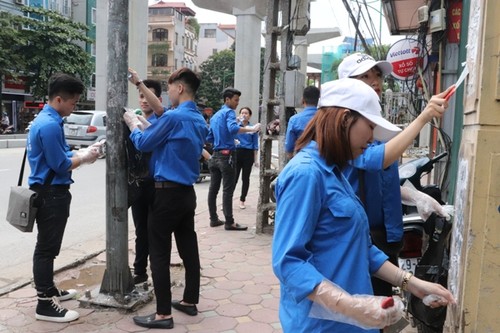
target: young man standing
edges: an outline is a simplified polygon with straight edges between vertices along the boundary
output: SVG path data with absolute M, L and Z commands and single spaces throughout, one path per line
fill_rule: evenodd
M 132 194 L 129 190 L 129 201 L 131 207 L 135 230 L 136 239 L 135 244 L 135 259 L 133 264 L 134 270 L 134 284 L 146 282 L 148 278 L 147 269 L 149 252 L 148 233 L 147 223 L 148 219 L 148 211 L 154 195 L 154 180 L 150 170 L 150 165 L 151 153 L 147 152 L 141 152 L 136 149 L 128 137 L 127 140 L 127 149 L 129 165 L 129 182 L 134 190 Z M 162 110 L 159 110 L 158 103 L 150 104 L 143 93 L 139 91 L 139 104 L 142 117 L 150 122 L 154 122 L 163 112 L 163 108 L 161 105 L 161 82 L 154 80 L 143 80 L 144 89 L 149 89 L 156 96 Z M 153 106 L 158 110 L 154 111 Z
M 66 142 L 63 130 L 63 117 L 71 115 L 85 87 L 80 80 L 69 75 L 62 74 L 55 74 L 49 79 L 48 96 L 48 102 L 41 111 L 33 122 L 27 140 L 27 153 L 31 171 L 28 181 L 30 189 L 38 193 L 38 208 L 36 219 L 38 234 L 33 259 L 33 271 L 35 287 L 37 291 L 38 301 L 36 309 L 36 319 L 54 322 L 68 322 L 78 319 L 79 315 L 76 311 L 64 309 L 58 302 L 73 298 L 76 294 L 76 290 L 61 290 L 56 287 L 53 280 L 54 273 L 54 259 L 59 254 L 70 209 L 71 195 L 69 191 L 70 185 L 74 182 L 71 178 L 72 170 L 84 164 L 94 163 L 99 154 L 99 143 L 93 145 L 86 149 L 72 152 Z
M 148 218 L 148 231 L 151 267 L 154 288 L 157 302 L 156 313 L 146 316 L 137 316 L 132 319 L 141 327 L 171 329 L 174 325 L 171 310 L 172 306 L 178 310 L 193 316 L 197 314 L 196 304 L 199 300 L 200 278 L 200 264 L 196 232 L 194 226 L 194 219 L 196 204 L 196 195 L 193 185 L 199 175 L 199 161 L 207 132 L 206 122 L 196 107 L 194 97 L 201 81 L 194 72 L 187 68 L 181 68 L 170 75 L 168 82 L 168 98 L 178 107 L 165 113 L 143 131 L 139 129 L 141 122 L 135 113 L 126 111 L 124 118 L 131 131 L 130 137 L 137 149 L 141 151 L 152 151 L 152 157 L 155 161 L 154 176 L 155 195 Z M 172 233 L 174 233 L 178 251 L 185 268 L 185 288 L 182 301 L 171 301 L 170 265 Z M 135 84 L 151 105 L 159 101 L 151 90 L 147 89 L 134 71 L 130 69 L 131 76 L 130 81 Z
M 320 91 L 317 87 L 313 86 L 309 86 L 304 89 L 303 94 L 302 103 L 304 107 L 303 111 L 291 117 L 289 121 L 287 126 L 287 130 L 285 140 L 285 150 L 287 154 L 288 159 L 292 158 L 295 146 L 295 143 L 300 136 L 303 132 L 306 126 L 315 114 L 317 110 L 317 106 L 320 95 Z
M 208 196 L 208 202 L 210 217 L 210 227 L 216 227 L 225 224 L 225 230 L 243 231 L 249 228 L 234 222 L 232 204 L 232 200 L 235 184 L 236 165 L 235 144 L 235 138 L 238 133 L 254 133 L 260 131 L 260 125 L 258 122 L 255 126 L 240 127 L 236 120 L 235 110 L 239 103 L 241 92 L 233 88 L 226 88 L 223 93 L 224 104 L 220 110 L 211 117 L 210 124 L 210 129 L 207 137 L 207 141 L 213 144 L 213 152 L 212 157 L 209 161 L 210 177 L 210 184 Z M 223 211 L 225 218 L 225 222 L 218 219 L 216 201 L 221 183 L 221 179 L 223 184 Z

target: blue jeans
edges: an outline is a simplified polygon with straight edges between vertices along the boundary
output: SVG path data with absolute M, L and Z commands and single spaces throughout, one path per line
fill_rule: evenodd
M 34 252 L 33 261 L 33 269 L 34 281 L 37 292 L 44 293 L 54 286 L 53 276 L 54 274 L 54 259 L 59 254 L 66 225 L 69 215 L 72 196 L 68 189 L 59 188 L 52 186 L 42 189 L 34 189 L 38 194 L 38 209 L 36 217 L 37 228 L 38 230 L 37 241 Z
M 210 160 L 209 159 L 210 181 L 210 185 L 208 195 L 208 203 L 210 218 L 211 221 L 217 221 L 218 219 L 216 200 L 222 180 L 223 186 L 223 194 L 222 198 L 223 204 L 223 210 L 226 225 L 230 225 L 234 223 L 232 205 L 232 201 L 235 185 L 236 164 L 234 151 L 229 155 L 223 155 L 215 151 Z

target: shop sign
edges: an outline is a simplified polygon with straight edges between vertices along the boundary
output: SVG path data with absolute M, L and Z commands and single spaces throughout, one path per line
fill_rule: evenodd
M 449 4 L 448 13 L 449 20 L 447 32 L 448 43 L 459 43 L 460 41 L 461 22 L 462 16 L 462 10 L 463 4 L 460 0 L 460 2 L 453 2 Z
M 392 76 L 400 80 L 412 80 L 418 76 L 418 70 L 419 66 L 423 72 L 427 65 L 427 52 L 416 39 L 407 38 L 398 41 L 391 46 L 387 55 L 387 61 L 391 63 L 393 67 Z
M 27 78 L 22 76 L 19 76 L 15 78 L 14 77 L 10 75 L 6 75 L 5 77 L 4 84 L 4 88 L 6 89 L 21 90 L 24 92 L 26 91 Z

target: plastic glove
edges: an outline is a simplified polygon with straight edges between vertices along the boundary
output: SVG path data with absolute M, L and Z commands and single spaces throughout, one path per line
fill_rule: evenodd
M 141 125 L 142 127 L 142 124 L 138 117 L 134 112 L 130 111 L 126 111 L 123 115 L 123 118 L 124 120 L 131 132 L 136 128 L 140 128 Z
M 152 124 L 141 115 L 137 115 L 137 117 L 140 123 L 140 125 L 138 125 L 139 129 L 143 130 L 142 131 L 149 127 Z
M 89 164 L 91 164 L 95 162 L 99 155 L 99 151 L 95 147 L 93 148 L 88 147 L 88 148 L 77 150 L 79 151 L 75 152 L 73 156 L 78 158 L 80 161 L 80 165 Z
M 261 124 L 259 123 L 256 124 L 252 126 L 247 126 L 245 127 L 251 129 L 251 132 L 249 133 L 254 133 L 259 132 L 261 128 Z
M 409 185 L 405 184 L 401 189 L 402 202 L 404 205 L 415 206 L 417 207 L 417 210 L 421 218 L 425 221 L 430 217 L 433 212 L 447 220 L 451 218 L 444 207 L 439 204 L 435 199 L 426 194 L 415 189 L 413 185 Z
M 402 318 L 404 306 L 400 298 L 394 298 L 394 305 L 385 309 L 382 306 L 387 297 L 383 296 L 361 295 L 351 295 L 338 286 L 329 281 L 325 280 L 318 285 L 313 294 L 308 297 L 314 302 L 309 315 L 310 317 L 337 321 L 361 327 L 365 329 L 376 328 L 383 328 L 394 324 Z

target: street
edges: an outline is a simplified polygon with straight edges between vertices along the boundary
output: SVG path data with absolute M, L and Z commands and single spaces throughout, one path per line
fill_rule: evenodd
M 104 250 L 106 245 L 105 224 L 105 160 L 97 160 L 94 164 L 85 166 L 73 171 L 73 178 L 75 182 L 71 187 L 72 198 L 71 211 L 64 237 L 61 252 L 55 261 L 55 270 L 68 266 L 77 261 Z M 5 219 L 8 203 L 10 187 L 16 185 L 25 148 L 12 148 L 10 149 L 0 149 L 0 221 L 0 254 L 0 295 L 20 285 L 26 284 L 32 278 L 32 257 L 36 239 L 36 226 L 33 233 L 23 233 L 11 226 Z M 195 186 L 198 199 L 197 214 L 202 211 L 207 210 L 207 196 L 209 184 L 209 177 Z M 129 215 L 129 236 L 134 238 L 134 228 L 130 212 Z M 27 181 L 30 171 L 29 165 L 26 164 L 24 174 L 23 185 L 27 185 Z M 258 185 L 258 179 L 250 180 Z M 257 173 L 254 168 L 254 178 Z

